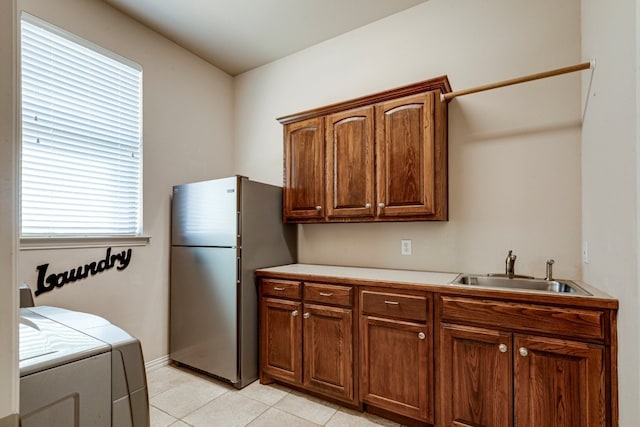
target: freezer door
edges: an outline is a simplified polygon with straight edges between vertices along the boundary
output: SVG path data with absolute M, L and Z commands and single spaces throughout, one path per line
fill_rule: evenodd
M 172 246 L 203 246 L 236 247 L 238 234 L 238 177 L 226 178 L 182 185 L 173 187 L 172 202 Z
M 238 307 L 237 276 L 238 259 L 236 249 L 228 248 L 182 247 L 172 247 L 171 258 L 170 311 L 170 347 L 171 359 L 226 379 L 233 383 L 238 380 L 238 324 L 237 311 Z

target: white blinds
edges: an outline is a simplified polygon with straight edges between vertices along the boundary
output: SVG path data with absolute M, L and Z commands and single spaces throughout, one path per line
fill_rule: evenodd
M 141 235 L 141 68 L 110 53 L 104 55 L 104 50 L 28 15 L 24 14 L 21 21 L 22 75 L 22 151 L 21 212 L 22 236 L 88 236 Z

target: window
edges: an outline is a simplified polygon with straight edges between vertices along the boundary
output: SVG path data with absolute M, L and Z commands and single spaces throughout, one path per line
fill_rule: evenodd
M 141 86 L 142 72 L 140 66 L 27 14 L 23 14 L 21 24 L 22 107 L 21 220 L 21 237 L 81 237 L 138 236 L 142 233 L 141 208 Z

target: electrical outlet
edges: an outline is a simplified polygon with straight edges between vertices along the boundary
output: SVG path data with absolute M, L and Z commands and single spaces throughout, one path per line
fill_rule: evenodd
M 589 262 L 589 245 L 588 241 L 584 241 L 583 243 L 582 256 L 582 260 L 584 264 L 588 264 Z
M 412 244 L 411 240 L 407 239 L 403 239 L 402 241 L 401 239 L 401 255 L 412 255 Z

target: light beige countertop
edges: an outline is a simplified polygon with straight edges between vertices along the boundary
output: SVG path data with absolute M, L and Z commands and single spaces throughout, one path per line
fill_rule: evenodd
M 364 280 L 424 285 L 443 285 L 448 284 L 457 277 L 458 273 L 449 273 L 422 271 L 369 268 L 338 266 L 303 264 L 291 264 L 289 265 L 260 269 L 257 271 L 285 274 L 298 274 L 358 280 Z
M 323 280 L 342 279 L 349 282 L 367 285 L 373 285 L 377 282 L 387 284 L 396 284 L 400 286 L 425 286 L 432 290 L 440 292 L 452 292 L 464 294 L 493 297 L 519 296 L 534 299 L 550 302 L 560 299 L 564 299 L 566 303 L 576 299 L 582 299 L 582 303 L 606 306 L 610 308 L 617 308 L 617 300 L 596 288 L 581 281 L 572 279 L 577 284 L 588 291 L 591 295 L 565 295 L 546 292 L 527 290 L 472 287 L 465 285 L 455 285 L 450 283 L 461 273 L 449 272 L 417 271 L 411 270 L 372 268 L 306 264 L 291 264 L 280 266 L 260 269 L 256 270 L 256 275 L 264 277 L 273 277 L 279 275 L 299 280 L 304 276 L 309 276 L 316 280 Z

